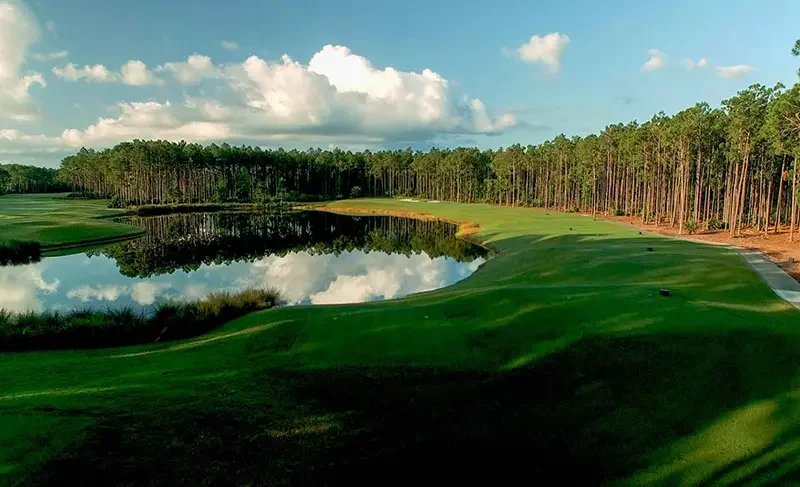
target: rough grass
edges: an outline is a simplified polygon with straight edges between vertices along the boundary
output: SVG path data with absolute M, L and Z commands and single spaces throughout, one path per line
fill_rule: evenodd
M 280 301 L 280 293 L 274 289 L 248 289 L 240 292 L 219 292 L 202 299 L 186 302 L 174 301 L 160 304 L 152 315 L 141 314 L 130 308 L 102 311 L 78 310 L 64 313 L 56 311 L 11 313 L 0 309 L 0 351 L 7 352 L 53 349 L 80 349 L 112 347 L 181 339 L 201 335 L 228 321 L 251 312 L 271 308 Z
M 40 243 L 44 251 L 54 246 L 72 245 L 125 237 L 132 237 L 143 233 L 140 229 L 131 226 L 113 222 L 105 217 L 122 214 L 121 210 L 111 210 L 107 208 L 108 200 L 71 200 L 57 194 L 32 194 L 30 195 L 8 195 L 0 196 L 0 240 L 14 240 Z
M 481 205 L 409 203 L 375 199 L 340 202 L 332 206 L 418 212 L 478 225 L 474 238 L 500 252 L 471 277 L 451 287 L 394 301 L 339 306 L 285 307 L 248 314 L 196 339 L 121 349 L 34 353 L 0 354 L 0 483 L 32 485 L 320 485 L 407 484 L 424 482 L 507 484 L 554 479 L 563 484 L 684 485 L 792 484 L 800 479 L 800 313 L 778 298 L 737 254 L 726 249 L 672 240 L 578 215 Z M 660 287 L 672 290 L 669 298 L 657 296 Z

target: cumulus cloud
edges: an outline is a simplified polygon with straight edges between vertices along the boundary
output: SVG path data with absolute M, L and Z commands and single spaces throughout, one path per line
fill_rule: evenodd
M 306 252 L 291 253 L 284 256 L 269 256 L 254 262 L 250 274 L 239 286 L 245 287 L 252 286 L 277 285 L 285 299 L 292 304 L 308 303 L 317 304 L 352 303 L 394 298 L 443 287 L 466 277 L 481 263 L 482 258 L 471 264 L 459 264 L 448 258 L 441 257 L 433 259 L 424 254 L 410 255 L 389 255 L 374 252 L 350 251 L 337 256 L 310 254 Z
M 548 70 L 554 73 L 560 71 L 561 67 L 561 58 L 570 41 L 569 36 L 558 33 L 549 33 L 542 37 L 537 35 L 533 35 L 528 42 L 520 46 L 514 51 L 505 50 L 505 54 L 515 54 L 523 61 L 529 63 L 541 63 L 547 66 Z
M 120 73 L 123 83 L 128 85 L 135 86 L 158 85 L 165 83 L 153 74 L 142 61 L 136 60 L 132 60 L 122 66 Z
M 701 69 L 706 67 L 708 63 L 706 58 L 702 58 L 696 62 L 689 58 L 683 58 L 683 65 L 687 71 L 692 71 L 696 69 Z
M 647 62 L 642 66 L 641 71 L 646 72 L 661 69 L 665 67 L 666 63 L 666 56 L 663 52 L 658 49 L 650 49 L 648 52 L 649 58 Z
M 221 42 L 222 47 L 225 49 L 233 51 L 233 50 L 237 50 L 239 47 L 238 43 L 234 41 L 225 40 Z
M 163 84 L 163 80 L 157 77 L 147 68 L 146 64 L 138 60 L 131 60 L 122 66 L 119 72 L 112 71 L 102 64 L 96 64 L 91 66 L 87 65 L 81 68 L 72 63 L 66 64 L 63 68 L 55 67 L 51 70 L 55 75 L 66 80 L 75 82 L 82 79 L 88 82 L 105 83 L 113 83 L 120 82 L 132 86 L 137 86 L 158 85 Z
M 46 280 L 43 275 L 47 264 L 43 262 L 20 267 L 15 266 L 9 267 L 0 267 L 0 309 L 14 312 L 33 311 L 40 311 L 44 309 L 41 298 L 56 292 L 60 283 L 58 279 Z
M 39 35 L 38 23 L 31 13 L 19 2 L 15 0 L 0 0 L 0 118 L 8 118 L 13 120 L 28 121 L 35 119 L 38 113 L 32 107 L 29 91 L 34 84 L 43 87 L 47 85 L 41 73 L 22 73 L 21 69 L 29 50 L 31 44 L 36 41 Z
M 194 84 L 199 82 L 204 79 L 220 77 L 221 73 L 217 67 L 215 67 L 210 57 L 198 54 L 193 54 L 187 58 L 186 62 L 170 62 L 156 68 L 156 72 L 166 72 L 171 73 L 176 80 L 183 84 Z
M 117 116 L 99 118 L 97 122 L 85 128 L 70 128 L 56 136 L 44 137 L 18 132 L 8 133 L 18 147 L 36 144 L 66 148 L 103 146 L 134 138 L 198 141 L 237 140 L 253 143 L 306 143 L 312 136 L 318 143 L 383 145 L 387 142 L 427 140 L 463 135 L 501 133 L 519 124 L 512 112 L 493 114 L 480 99 L 454 95 L 448 80 L 430 69 L 417 72 L 375 67 L 365 58 L 351 52 L 347 47 L 328 45 L 315 54 L 306 66 L 284 54 L 279 61 L 268 61 L 252 55 L 242 63 L 222 66 L 214 64 L 209 57 L 198 54 L 190 56 L 185 62 L 167 63 L 154 69 L 155 73 L 169 73 L 182 84 L 194 84 L 215 79 L 214 97 L 184 95 L 182 101 L 119 102 Z M 100 65 L 79 67 L 69 64 L 53 70 L 58 76 L 75 81 L 84 79 L 96 82 L 126 81 L 132 84 L 154 83 L 144 65 L 135 64 L 139 71 L 125 70 L 119 75 Z M 200 87 L 197 92 L 201 94 L 207 91 Z
M 63 50 L 61 51 L 46 53 L 32 53 L 31 58 L 38 61 L 47 61 L 60 59 L 68 57 L 68 51 Z
M 83 286 L 69 290 L 66 296 L 70 299 L 77 299 L 83 302 L 95 301 L 105 301 L 114 302 L 121 296 L 127 292 L 127 288 L 123 286 L 111 285 L 106 285 L 104 286 Z
M 131 286 L 130 293 L 131 297 L 137 304 L 145 306 L 154 304 L 156 300 L 165 290 L 169 289 L 170 285 L 162 283 L 143 282 L 139 282 Z
M 715 69 L 719 76 L 726 79 L 733 79 L 738 78 L 754 70 L 753 66 L 745 65 L 734 65 L 730 66 L 717 66 Z
M 81 68 L 72 63 L 68 63 L 63 68 L 55 67 L 51 70 L 56 76 L 69 81 L 77 81 L 83 79 L 92 82 L 104 83 L 105 82 L 114 82 L 120 79 L 118 75 L 110 71 L 104 65 L 98 64 L 91 66 L 87 65 Z

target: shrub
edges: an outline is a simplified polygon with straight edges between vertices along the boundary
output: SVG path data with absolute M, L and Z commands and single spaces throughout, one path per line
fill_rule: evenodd
M 360 186 L 353 186 L 351 189 L 350 194 L 350 198 L 360 198 L 362 195 L 362 190 Z
M 54 311 L 13 313 L 0 309 L 0 351 L 23 351 L 27 350 L 99 348 L 140 344 L 193 337 L 207 332 L 231 320 L 253 311 L 271 308 L 280 302 L 280 293 L 273 289 L 248 289 L 240 292 L 225 292 L 213 294 L 204 299 L 188 302 L 168 302 L 159 306 L 151 316 L 145 316 L 130 308 L 102 311 L 80 310 L 64 313 Z
M 691 235 L 695 234 L 698 230 L 699 226 L 698 222 L 694 220 L 689 220 L 691 221 L 686 221 L 683 226 L 684 229 Z
M 712 219 L 708 221 L 707 226 L 708 229 L 713 231 L 720 230 L 724 228 L 724 223 L 721 221 L 716 219 Z
M 613 215 L 618 216 L 624 216 L 625 213 L 623 209 L 619 208 L 616 208 L 612 210 Z
M 111 201 L 108 206 L 108 208 L 116 209 L 125 208 L 129 205 L 128 204 L 126 200 L 119 196 L 115 196 Z
M 105 199 L 105 197 L 97 193 L 91 192 L 71 192 L 63 197 L 67 199 L 86 200 L 90 200 Z

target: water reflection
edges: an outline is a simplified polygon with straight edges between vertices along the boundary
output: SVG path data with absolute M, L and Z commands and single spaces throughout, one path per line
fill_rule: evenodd
M 145 237 L 84 254 L 49 258 L 33 265 L 0 268 L 0 307 L 14 311 L 52 309 L 97 308 L 132 306 L 143 311 L 166 299 L 197 299 L 217 290 L 234 290 L 257 286 L 274 286 L 280 289 L 290 304 L 321 304 L 359 302 L 394 298 L 447 286 L 468 276 L 484 261 L 484 249 L 455 238 L 456 226 L 441 222 L 429 222 L 389 217 L 352 217 L 310 212 L 281 217 L 247 214 L 209 214 L 175 215 L 133 219 L 130 223 L 144 227 L 149 231 Z

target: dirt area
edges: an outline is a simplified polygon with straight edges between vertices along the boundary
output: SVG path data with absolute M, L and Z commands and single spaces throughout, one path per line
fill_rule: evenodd
M 800 281 L 800 233 L 795 232 L 795 242 L 789 242 L 789 226 L 780 227 L 777 234 L 773 233 L 774 229 L 770 229 L 769 235 L 765 236 L 763 232 L 759 233 L 749 229 L 743 230 L 741 237 L 731 238 L 728 231 L 700 231 L 693 235 L 678 235 L 678 227 L 661 226 L 657 227 L 652 224 L 642 225 L 640 219 L 633 217 L 602 216 L 603 218 L 629 224 L 640 229 L 665 235 L 700 241 L 704 241 L 741 247 L 760 251 L 767 255 L 770 259 L 795 279 Z

